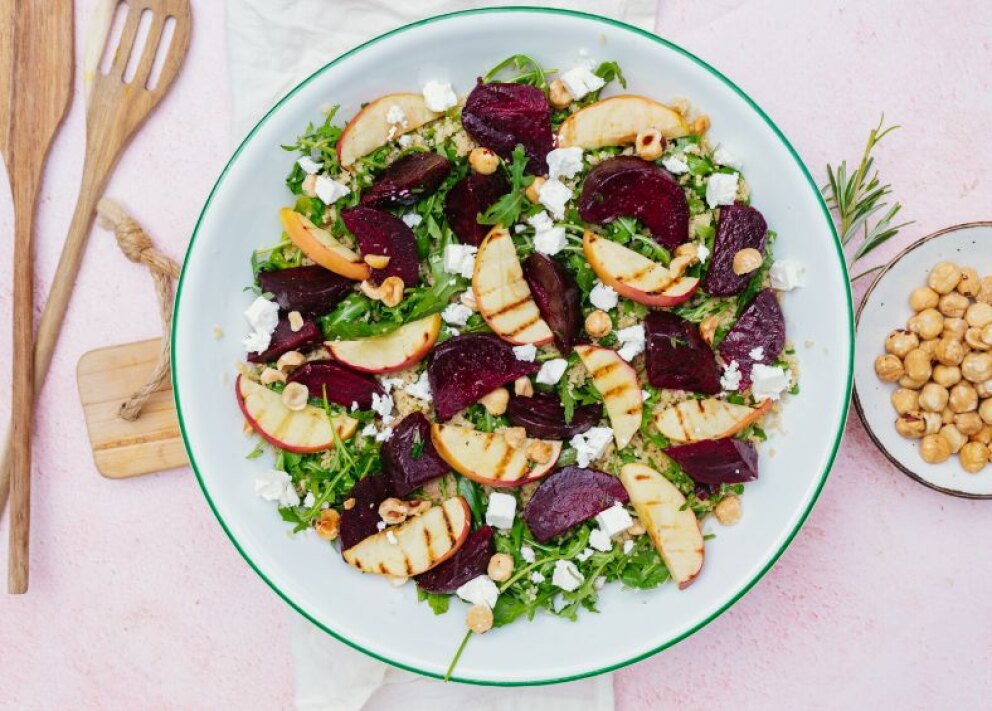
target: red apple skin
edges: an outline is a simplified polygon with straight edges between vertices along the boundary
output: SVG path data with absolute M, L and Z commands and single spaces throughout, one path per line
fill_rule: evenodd
M 699 287 L 699 279 L 695 277 L 682 277 L 668 288 L 665 292 L 653 295 L 630 287 L 618 281 L 606 278 L 600 273 L 601 280 L 609 285 L 622 296 L 636 302 L 655 307 L 671 307 L 679 305 L 692 297 Z M 692 283 L 684 293 L 670 295 L 669 290 L 690 279 Z
M 273 437 L 263 430 L 255 419 L 247 409 L 240 386 L 241 380 L 244 376 L 239 375 L 235 385 L 237 400 L 239 406 L 244 416 L 256 433 L 272 445 L 284 450 L 294 453 L 305 454 L 325 451 L 333 447 L 333 439 L 319 446 L 307 447 L 301 447 L 290 445 Z

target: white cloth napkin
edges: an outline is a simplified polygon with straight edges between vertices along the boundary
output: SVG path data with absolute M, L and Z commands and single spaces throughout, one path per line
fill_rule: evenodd
M 392 28 L 436 14 L 491 4 L 461 0 L 227 0 L 229 70 L 233 86 L 233 139 L 240 140 L 274 102 L 315 69 L 346 50 Z M 294 616 L 291 635 L 295 669 L 295 703 L 298 709 L 368 710 L 404 708 L 412 710 L 464 707 L 479 711 L 611 711 L 614 707 L 612 677 L 604 674 L 587 680 L 545 687 L 480 689 L 466 685 L 447 684 L 388 666 L 347 647 L 300 617 Z M 656 0 L 574 0 L 553 5 L 611 16 L 650 30 L 655 28 Z M 518 0 L 514 5 L 543 5 L 547 3 Z

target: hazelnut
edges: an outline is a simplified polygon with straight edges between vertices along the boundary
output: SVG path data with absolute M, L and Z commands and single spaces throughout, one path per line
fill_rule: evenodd
M 554 451 L 552 445 L 548 442 L 541 440 L 533 440 L 528 446 L 526 452 L 527 458 L 539 464 L 546 464 L 551 461 Z
M 961 371 L 964 378 L 969 381 L 975 383 L 982 382 L 992 378 L 992 354 L 988 353 L 979 353 L 973 352 L 966 355 L 962 361 L 961 366 Z
M 992 323 L 992 304 L 977 302 L 968 306 L 965 316 L 968 325 L 973 327 L 982 328 Z
M 703 114 L 697 117 L 692 124 L 692 134 L 697 135 L 703 135 L 708 131 L 711 125 L 711 121 L 708 115 Z
M 988 398 L 992 397 L 992 380 L 987 380 L 975 384 L 976 391 L 980 398 Z
M 265 385 L 273 384 L 273 383 L 286 381 L 286 374 L 279 370 L 267 366 L 260 375 L 260 382 Z
M 978 412 L 972 411 L 957 414 L 954 419 L 954 424 L 962 434 L 970 437 L 979 433 L 983 429 L 984 424 Z
M 669 278 L 673 280 L 680 278 L 685 272 L 688 267 L 692 264 L 693 260 L 690 256 L 676 256 L 671 261 L 668 268 L 669 274 Z
M 511 555 L 503 553 L 496 553 L 490 559 L 487 568 L 487 573 L 490 579 L 496 582 L 504 582 L 510 578 L 514 569 L 514 560 Z
M 294 310 L 289 312 L 287 317 L 291 332 L 295 333 L 300 331 L 304 324 L 304 319 L 299 311 Z
M 542 185 L 546 182 L 545 178 L 538 176 L 532 182 L 525 190 L 525 195 L 530 202 L 536 204 L 540 202 L 539 192 Z
M 509 394 L 506 388 L 501 387 L 489 392 L 478 400 L 490 414 L 496 416 L 503 415 L 506 411 L 509 399 Z
M 639 520 L 635 519 L 633 525 L 627 529 L 626 533 L 632 537 L 637 537 L 646 534 L 646 528 L 641 524 Z
M 973 411 L 978 408 L 978 397 L 977 392 L 971 383 L 961 382 L 954 386 L 950 391 L 948 405 L 956 413 L 961 413 Z
M 934 266 L 929 275 L 928 280 L 929 287 L 939 294 L 947 294 L 951 292 L 956 288 L 962 277 L 961 269 L 957 265 L 947 261 L 943 261 Z
M 369 254 L 363 257 L 363 261 L 371 267 L 375 269 L 385 269 L 388 265 L 390 261 L 390 256 L 386 255 Z
M 945 318 L 942 334 L 943 337 L 948 337 L 959 340 L 963 339 L 964 335 L 967 330 L 968 326 L 967 322 L 962 318 Z
M 918 381 L 928 381 L 932 373 L 931 356 L 922 349 L 918 348 L 909 352 L 906 356 L 904 362 L 904 367 L 906 375 L 912 379 Z
M 926 424 L 920 411 L 912 411 L 900 415 L 896 420 L 895 426 L 898 433 L 905 438 L 914 439 L 919 439 L 925 434 L 926 428 Z
M 952 424 L 945 424 L 938 433 L 942 436 L 951 444 L 951 453 L 958 453 L 964 445 L 968 442 L 968 438 L 964 435 Z
M 736 524 L 740 519 L 742 515 L 741 503 L 739 497 L 735 495 L 727 495 L 718 502 L 713 510 L 714 515 L 720 524 L 727 526 Z
M 918 348 L 924 352 L 933 360 L 937 345 L 939 344 L 939 340 L 935 339 L 923 340 Z
M 917 380 L 904 375 L 903 377 L 899 379 L 898 383 L 899 387 L 914 390 L 920 390 L 930 379 Z
M 388 307 L 396 307 L 402 300 L 405 286 L 403 280 L 397 276 L 391 276 L 384 279 L 379 288 L 380 297 L 384 305 Z
M 949 408 L 945 408 L 941 414 L 941 421 L 944 425 L 953 424 L 954 422 L 955 413 Z
M 910 318 L 907 324 L 910 330 L 918 334 L 923 341 L 928 340 L 935 339 L 940 336 L 943 330 L 944 320 L 940 312 L 932 308 L 927 308 Z
M 286 408 L 292 411 L 302 411 L 308 405 L 309 395 L 309 391 L 306 385 L 298 382 L 290 382 L 285 387 L 281 396 L 282 401 Z
M 381 502 L 378 508 L 379 515 L 382 521 L 389 525 L 393 525 L 401 523 L 407 519 L 409 511 L 407 504 L 396 497 L 389 497 Z
M 325 540 L 331 541 L 337 538 L 339 531 L 340 514 L 334 508 L 329 508 L 321 511 L 320 516 L 314 526 L 316 532 L 319 537 Z
M 938 309 L 944 316 L 952 318 L 962 318 L 965 314 L 971 302 L 968 298 L 955 291 L 953 291 L 940 297 Z
M 306 357 L 298 351 L 288 351 L 278 358 L 276 364 L 276 368 L 283 371 L 300 366 L 306 361 Z
M 990 451 L 988 446 L 980 442 L 969 442 L 963 446 L 959 453 L 960 463 L 963 469 L 969 473 L 977 473 L 983 469 L 990 459 Z
M 951 444 L 943 435 L 937 434 L 929 434 L 922 439 L 920 445 L 920 455 L 926 463 L 937 464 L 945 461 L 951 456 Z
M 971 441 L 981 443 L 987 446 L 992 446 L 992 425 L 986 425 L 978 432 L 971 436 Z
M 976 270 L 970 267 L 965 267 L 961 269 L 961 279 L 956 288 L 958 292 L 966 296 L 971 297 L 977 296 L 981 287 L 979 276 Z
M 948 337 L 943 337 L 938 343 L 933 355 L 941 364 L 949 366 L 955 366 L 961 363 L 965 355 L 965 345 L 959 340 Z
M 493 612 L 487 605 L 473 605 L 468 611 L 466 617 L 466 624 L 471 631 L 477 634 L 483 634 L 491 629 L 493 625 Z
M 956 366 L 951 366 L 940 364 L 933 368 L 932 378 L 934 382 L 948 389 L 961 381 L 961 375 L 960 368 Z
M 984 399 L 978 409 L 979 415 L 984 423 L 992 425 L 992 399 Z
M 919 312 L 929 308 L 936 308 L 939 302 L 939 294 L 928 287 L 920 287 L 911 292 L 910 299 L 910 306 L 914 311 Z
M 635 149 L 637 156 L 647 161 L 654 161 L 660 158 L 666 147 L 667 142 L 665 138 L 657 128 L 649 128 L 639 132 L 636 136 L 635 141 Z
M 356 500 L 354 497 L 350 497 L 343 502 L 343 510 L 349 510 L 353 509 L 356 504 Z
M 317 174 L 308 174 L 303 180 L 301 184 L 301 192 L 308 197 L 316 197 L 316 190 Z
M 567 108 L 573 102 L 573 98 L 571 94 L 564 83 L 561 79 L 554 79 L 549 86 L 549 102 L 555 108 L 560 109 Z
M 980 286 L 978 294 L 975 297 L 978 302 L 992 304 L 992 276 L 985 276 L 980 279 Z
M 712 345 L 714 340 L 717 328 L 719 327 L 720 321 L 719 317 L 715 316 L 710 316 L 702 320 L 699 326 L 700 334 L 705 342 L 709 345 Z
M 482 146 L 471 149 L 468 159 L 470 167 L 475 173 L 482 175 L 489 175 L 494 173 L 499 168 L 500 162 L 500 158 L 491 150 Z
M 923 410 L 931 412 L 940 412 L 948 405 L 949 394 L 947 389 L 942 386 L 932 382 L 925 385 L 920 392 L 919 399 L 920 406 Z
M 733 272 L 739 276 L 748 274 L 756 270 L 761 266 L 763 259 L 761 254 L 756 248 L 745 248 L 735 253 L 733 260 Z
M 534 393 L 533 385 L 529 377 L 523 376 L 514 381 L 514 394 L 521 397 L 532 397 Z
M 943 425 L 946 424 L 942 413 L 923 411 L 922 415 L 925 425 L 924 434 L 937 434 Z
M 890 333 L 885 342 L 885 347 L 887 352 L 903 359 L 911 350 L 918 347 L 920 341 L 916 334 L 904 329 L 898 329 Z
M 432 507 L 432 502 L 427 500 L 412 500 L 406 502 L 408 518 L 419 515 L 424 513 Z
M 596 309 L 589 314 L 585 320 L 585 328 L 588 334 L 594 338 L 601 338 L 609 334 L 612 329 L 612 322 L 610 316 L 602 310 Z
M 982 336 L 983 336 L 982 329 L 975 327 L 971 327 L 967 329 L 964 338 L 965 344 L 974 350 L 981 351 L 986 351 L 992 348 L 992 345 L 986 343 Z
M 687 257 L 694 261 L 698 260 L 698 245 L 693 242 L 686 242 L 676 248 L 674 254 L 677 257 Z
M 920 394 L 913 390 L 904 388 L 899 388 L 892 393 L 891 397 L 891 401 L 896 412 L 901 415 L 919 408 L 918 400 Z
M 894 382 L 899 380 L 905 373 L 902 361 L 896 356 L 887 353 L 886 355 L 878 356 L 875 361 L 875 370 L 878 377 L 884 382 Z
M 527 438 L 526 430 L 522 427 L 510 427 L 504 429 L 502 433 L 508 445 L 513 449 L 517 449 L 524 445 Z
M 359 290 L 368 298 L 374 301 L 380 300 L 380 294 L 379 287 L 367 280 L 363 280 L 359 285 Z
M 986 344 L 992 346 L 992 325 L 989 325 L 982 328 L 981 335 L 981 340 Z

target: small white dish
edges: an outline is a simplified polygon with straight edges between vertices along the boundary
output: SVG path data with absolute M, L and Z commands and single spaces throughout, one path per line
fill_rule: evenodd
M 243 358 L 244 310 L 252 296 L 243 290 L 250 281 L 249 251 L 279 239 L 278 209 L 292 201 L 283 180 L 295 157 L 283 150 L 327 104 L 341 104 L 341 119 L 350 118 L 363 102 L 393 91 L 416 91 L 431 79 L 451 81 L 459 92 L 467 92 L 481 73 L 514 52 L 533 54 L 543 65 L 569 69 L 585 59 L 618 61 L 629 81 L 628 92 L 659 98 L 687 97 L 712 118 L 712 141 L 728 146 L 742 161 L 756 205 L 779 235 L 774 252 L 807 265 L 807 285 L 787 294 L 783 306 L 790 341 L 795 344 L 800 364 L 800 396 L 787 398 L 780 422 L 761 451 L 761 477 L 746 488 L 743 520 L 731 530 L 706 524 L 710 539 L 702 573 L 690 588 L 680 591 L 674 584 L 642 593 L 607 587 L 596 614 L 584 613 L 577 624 L 548 615 L 493 631 L 470 641 L 453 675 L 454 680 L 485 684 L 514 685 L 566 681 L 615 669 L 655 653 L 695 632 L 737 601 L 781 555 L 809 513 L 833 461 L 843 431 L 850 395 L 854 334 L 849 281 L 832 222 L 814 180 L 778 128 L 742 91 L 716 70 L 684 50 L 653 35 L 604 18 L 561 10 L 497 8 L 445 15 L 400 28 L 335 59 L 288 94 L 258 124 L 226 166 L 208 200 L 191 241 L 178 291 L 173 336 L 173 382 L 186 446 L 206 498 L 233 543 L 264 580 L 295 609 L 338 639 L 383 661 L 427 675 L 443 676 L 465 631 L 465 606 L 456 600 L 448 614 L 436 617 L 416 596 L 412 584 L 398 589 L 349 568 L 328 544 L 307 533 L 292 539 L 272 504 L 253 495 L 252 477 L 272 464 L 267 457 L 245 460 L 254 443 L 242 433 L 243 420 L 233 393 L 234 363 Z M 217 326 L 227 335 L 216 341 L 212 334 Z
M 992 465 L 975 475 L 962 470 L 956 455 L 943 463 L 935 465 L 924 462 L 919 455 L 919 442 L 901 437 L 894 428 L 896 414 L 890 402 L 891 394 L 899 385 L 880 381 L 874 371 L 874 360 L 884 352 L 885 337 L 894 329 L 903 328 L 913 312 L 909 305 L 909 296 L 913 289 L 926 285 L 927 277 L 934 264 L 944 260 L 975 268 L 982 275 L 992 274 L 992 222 L 974 222 L 950 227 L 922 238 L 894 257 L 876 277 L 858 310 L 857 343 L 855 369 L 855 405 L 869 435 L 884 455 L 900 470 L 918 482 L 943 493 L 968 498 L 992 498 Z

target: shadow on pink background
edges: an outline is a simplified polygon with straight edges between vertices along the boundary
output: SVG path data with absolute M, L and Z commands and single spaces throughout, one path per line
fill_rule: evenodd
M 107 232 L 94 232 L 36 421 L 31 594 L 0 598 L 0 707 L 219 707 L 222 703 L 270 708 L 291 703 L 291 675 L 287 620 L 292 613 L 247 567 L 216 525 L 188 469 L 118 483 L 100 478 L 91 461 L 74 378 L 76 360 L 89 349 L 158 335 L 157 313 L 150 280 L 143 270 L 125 261 Z M 906 479 L 874 450 L 853 414 L 837 464 L 808 523 L 776 566 L 732 609 L 686 642 L 617 674 L 618 708 L 916 707 L 975 707 L 992 692 L 992 599 L 992 504 L 944 497 Z M 903 127 L 879 149 L 878 161 L 913 224 L 878 259 L 938 227 L 992 217 L 992 85 L 992 4 L 978 0 L 951 2 L 796 3 L 772 0 L 704 3 L 662 0 L 658 33 L 707 59 L 745 89 L 788 135 L 819 181 L 827 161 L 856 160 L 881 111 Z M 180 259 L 200 208 L 231 147 L 222 2 L 197 3 L 191 55 L 175 88 L 125 157 L 107 192 L 134 211 L 164 250 Z M 37 300 L 42 303 L 69 220 L 81 169 L 84 102 L 79 94 L 53 151 L 40 207 Z M 0 264 L 0 313 L 10 314 L 10 260 Z M 0 203 L 0 234 L 12 234 L 11 206 L 5 193 Z M 94 1 L 79 0 L 76 25 L 84 27 Z M 0 353 L 10 353 L 10 328 L 0 328 Z M 0 378 L 9 383 L 9 363 L 3 359 Z M 3 399 L 0 414 L 6 422 L 10 401 Z

